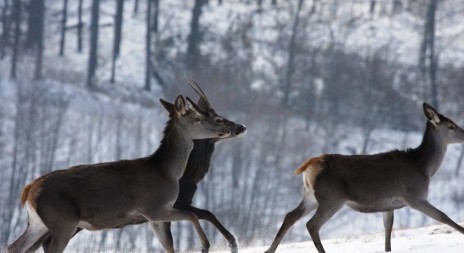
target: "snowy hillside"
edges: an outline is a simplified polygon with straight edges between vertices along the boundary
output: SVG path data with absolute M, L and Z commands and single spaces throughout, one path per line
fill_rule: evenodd
M 443 225 L 433 226 L 413 229 L 399 230 L 393 231 L 392 240 L 392 253 L 434 253 L 438 252 L 449 253 L 462 253 L 464 250 L 464 236 L 455 230 Z M 380 253 L 384 252 L 384 233 L 367 235 L 346 237 L 326 240 L 321 240 L 327 253 Z M 277 253 L 315 253 L 317 252 L 311 240 L 306 242 L 280 245 L 276 252 Z M 267 247 L 260 247 L 248 248 L 240 250 L 241 253 L 262 253 L 268 248 Z M 216 251 L 219 253 L 226 253 L 229 251 Z M 301 231 L 303 234 L 307 231 Z

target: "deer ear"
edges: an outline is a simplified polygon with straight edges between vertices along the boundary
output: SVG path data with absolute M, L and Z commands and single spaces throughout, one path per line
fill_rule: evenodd
M 180 115 L 184 115 L 186 113 L 187 109 L 186 101 L 185 100 L 182 95 L 178 95 L 175 101 L 174 107 L 175 107 L 176 112 L 180 114 Z
M 423 103 L 423 107 L 424 113 L 428 120 L 434 125 L 436 125 L 440 123 L 440 120 L 438 112 L 431 106 L 429 104 L 425 103 Z
M 175 111 L 174 106 L 175 105 L 167 101 L 160 98 L 160 102 L 165 108 L 169 113 L 173 113 Z

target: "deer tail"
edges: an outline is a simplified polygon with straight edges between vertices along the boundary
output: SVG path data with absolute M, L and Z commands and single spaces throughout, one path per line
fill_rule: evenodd
M 30 184 L 26 186 L 25 186 L 22 191 L 21 196 L 21 206 L 25 206 L 24 205 L 27 200 L 29 193 L 30 190 L 32 185 Z
M 314 168 L 319 168 L 317 169 L 321 170 L 321 163 L 324 159 L 326 155 L 322 155 L 322 156 L 312 158 L 305 161 L 300 167 L 295 170 L 295 174 L 300 174 L 304 172 L 309 169 Z

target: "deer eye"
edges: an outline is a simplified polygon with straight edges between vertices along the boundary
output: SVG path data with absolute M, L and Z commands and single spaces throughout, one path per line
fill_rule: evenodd
M 223 123 L 224 122 L 223 118 L 216 118 L 215 121 L 217 123 Z
M 448 128 L 449 130 L 453 130 L 457 128 L 456 127 L 455 125 L 449 125 Z
M 196 117 L 192 120 L 194 120 L 194 122 L 199 122 L 202 120 L 198 117 Z

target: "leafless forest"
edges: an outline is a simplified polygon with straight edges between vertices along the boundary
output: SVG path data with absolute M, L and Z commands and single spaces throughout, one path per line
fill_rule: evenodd
M 20 206 L 19 196 L 23 186 L 41 174 L 75 165 L 147 156 L 157 148 L 167 116 L 157 99 L 173 100 L 179 92 L 198 99 L 183 79 L 185 75 L 193 77 L 203 88 L 218 113 L 247 126 L 248 132 L 243 138 L 222 141 L 216 148 L 209 174 L 200 185 L 195 200 L 196 206 L 211 210 L 237 237 L 241 246 L 269 244 L 287 212 L 296 206 L 301 196 L 301 178 L 293 175 L 293 170 L 309 157 L 323 153 L 364 154 L 413 147 L 419 144 L 425 124 L 420 104 L 426 100 L 464 126 L 464 1 L 460 0 L 229 0 L 75 0 L 0 0 L 0 182 L 0 246 L 4 246 L 17 238 L 26 226 L 26 213 Z M 94 252 L 110 249 L 145 252 L 162 249 L 146 225 L 138 225 L 116 230 L 80 233 L 71 242 L 69 252 Z M 433 180 L 429 199 L 456 220 L 464 221 L 463 147 L 458 145 L 450 148 L 441 170 Z M 326 237 L 383 231 L 382 216 L 361 214 L 344 209 L 321 230 Z M 180 250 L 199 250 L 199 241 L 190 223 L 178 222 L 173 225 L 175 245 Z M 397 211 L 394 229 L 430 224 L 434 221 L 408 209 Z M 227 248 L 226 241 L 211 225 L 202 222 L 214 248 Z M 302 222 L 287 234 L 286 240 L 299 241 L 310 239 Z

